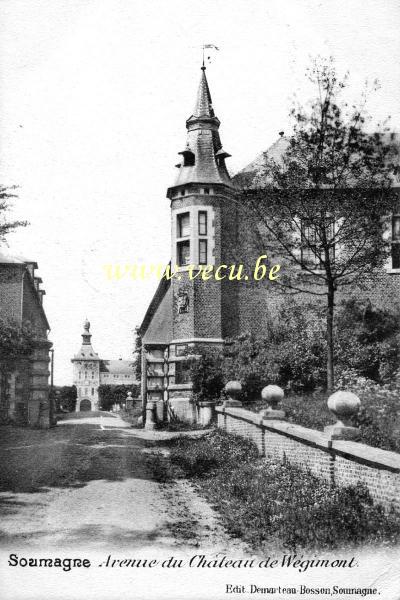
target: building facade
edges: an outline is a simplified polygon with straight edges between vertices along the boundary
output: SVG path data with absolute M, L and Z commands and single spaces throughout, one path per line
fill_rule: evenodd
M 73 365 L 73 384 L 77 389 L 77 393 L 76 412 L 99 410 L 99 386 L 103 384 L 108 385 L 131 385 L 136 383 L 133 371 L 132 361 L 119 359 L 120 360 L 102 360 L 92 347 L 89 321 L 86 319 L 83 326 L 82 343 L 79 351 L 71 361 Z
M 52 417 L 49 396 L 49 355 L 52 344 L 48 339 L 48 334 L 50 329 L 43 306 L 43 297 L 45 293 L 41 286 L 42 279 L 36 275 L 37 263 L 23 258 L 0 254 L 0 317 L 5 323 L 9 322 L 19 326 L 28 323 L 34 335 L 34 346 L 31 354 L 16 360 L 11 372 L 6 381 L 2 382 L 0 393 L 0 416 L 1 422 L 14 421 L 23 424 L 45 428 L 52 424 Z
M 189 357 L 207 348 L 221 349 L 227 340 L 245 332 L 264 336 L 272 313 L 282 302 L 282 297 L 276 294 L 272 285 L 256 281 L 251 277 L 240 281 L 226 278 L 220 281 L 213 277 L 206 281 L 196 275 L 204 266 L 235 265 L 243 264 L 245 273 L 252 272 L 260 252 L 260 243 L 257 226 L 240 204 L 237 191 L 244 180 L 247 185 L 256 185 L 266 163 L 266 157 L 279 161 L 289 145 L 282 131 L 279 139 L 267 152 L 261 155 L 232 180 L 224 163 L 230 155 L 223 149 L 219 133 L 220 122 L 215 114 L 203 65 L 194 111 L 186 122 L 187 135 L 185 147 L 179 153 L 182 159 L 176 166 L 178 171 L 174 184 L 166 190 L 171 208 L 171 267 L 175 277 L 162 279 L 149 306 L 139 330 L 142 340 L 142 397 L 144 406 L 149 401 L 156 402 L 158 418 L 175 418 L 193 421 L 197 419 L 189 372 Z M 392 306 L 394 299 L 400 299 L 400 210 L 392 218 L 392 257 L 383 272 L 378 274 L 370 288 L 371 301 Z

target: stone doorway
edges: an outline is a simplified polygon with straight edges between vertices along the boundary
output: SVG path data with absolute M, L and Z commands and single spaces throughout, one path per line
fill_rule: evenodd
M 91 411 L 91 403 L 89 399 L 83 399 L 80 403 L 80 411 Z

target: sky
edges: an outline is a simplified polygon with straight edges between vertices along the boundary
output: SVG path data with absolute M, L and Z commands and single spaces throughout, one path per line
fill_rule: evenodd
M 0 0 L 0 183 L 20 186 L 11 216 L 28 220 L 31 225 L 10 235 L 8 251 L 37 261 L 46 293 L 44 303 L 55 353 L 55 384 L 72 384 L 71 358 L 80 348 L 83 320 L 90 319 L 94 349 L 103 359 L 132 358 L 135 325 L 139 325 L 158 283 L 155 277 L 140 281 L 125 277 L 118 281 L 107 279 L 105 265 L 166 264 L 170 257 L 170 209 L 165 190 L 172 184 L 178 154 L 185 142 L 185 122 L 192 112 L 200 74 L 202 44 L 215 44 L 220 51 L 212 51 L 207 75 L 225 149 L 232 155 L 228 165 L 232 174 L 244 167 L 276 140 L 280 130 L 290 133 L 291 124 L 288 116 L 294 95 L 303 104 L 314 94 L 304 74 L 312 56 L 334 56 L 339 73 L 350 72 L 349 100 L 358 99 L 365 80 L 380 80 L 380 89 L 369 98 L 368 108 L 373 118 L 372 127 L 390 115 L 392 129 L 400 132 L 400 67 L 400 5 L 398 0 L 201 0 Z

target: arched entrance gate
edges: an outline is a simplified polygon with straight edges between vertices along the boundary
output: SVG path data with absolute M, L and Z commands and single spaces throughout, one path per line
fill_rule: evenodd
M 91 411 L 91 403 L 89 399 L 82 399 L 80 403 L 80 411 Z

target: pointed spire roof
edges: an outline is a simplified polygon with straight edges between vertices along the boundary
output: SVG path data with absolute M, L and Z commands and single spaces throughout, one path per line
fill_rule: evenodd
M 224 160 L 231 155 L 222 149 L 222 145 L 219 134 L 220 121 L 215 114 L 206 75 L 206 69 L 203 64 L 193 113 L 186 122 L 187 138 L 185 148 L 178 154 L 182 154 L 182 162 L 176 165 L 179 170 L 173 187 L 194 183 L 200 183 L 208 185 L 215 184 L 223 184 L 233 188 Z M 168 191 L 169 198 L 173 195 L 172 187 Z
M 197 94 L 196 102 L 194 107 L 193 116 L 198 117 L 214 117 L 214 111 L 212 105 L 212 101 L 206 76 L 205 72 L 206 68 L 204 65 L 201 67 L 202 73 Z

